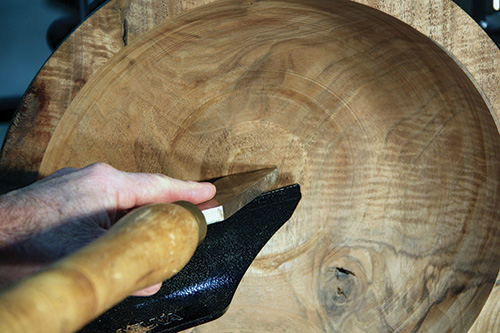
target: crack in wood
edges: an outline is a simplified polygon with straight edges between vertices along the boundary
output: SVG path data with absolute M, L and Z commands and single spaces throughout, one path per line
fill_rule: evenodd
M 122 22 L 123 31 L 122 35 L 122 39 L 125 47 L 126 46 L 128 45 L 128 22 L 126 18 L 124 18 Z

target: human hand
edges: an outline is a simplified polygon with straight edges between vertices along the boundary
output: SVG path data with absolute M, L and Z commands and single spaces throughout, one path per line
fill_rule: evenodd
M 215 193 L 215 188 L 212 184 L 181 181 L 158 174 L 130 173 L 119 171 L 106 164 L 98 163 L 79 169 L 67 168 L 57 171 L 49 176 L 26 187 L 0 196 L 0 216 L 4 217 L 0 225 L 0 287 L 37 271 L 52 262 L 80 248 L 106 232 L 118 218 L 131 209 L 153 203 L 165 203 L 183 200 L 197 204 L 211 199 Z M 151 295 L 158 291 L 162 284 L 157 284 L 133 294 L 142 296 Z

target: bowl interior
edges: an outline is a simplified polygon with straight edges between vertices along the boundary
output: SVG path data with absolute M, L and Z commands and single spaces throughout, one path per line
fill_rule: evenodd
M 47 148 L 39 171 L 43 176 L 65 166 L 80 167 L 93 162 L 106 162 L 124 171 L 160 172 L 181 179 L 201 180 L 271 165 L 280 167 L 278 187 L 296 182 L 301 185 L 303 198 L 291 220 L 267 244 L 246 275 L 226 316 L 209 325 L 235 329 L 251 326 L 261 330 L 287 326 L 311 330 L 468 329 L 478 314 L 495 280 L 500 265 L 494 258 L 500 249 L 498 229 L 500 138 L 486 103 L 462 69 L 439 46 L 404 23 L 371 8 L 348 1 L 239 1 L 218 1 L 166 22 L 117 54 L 88 81 L 65 112 Z

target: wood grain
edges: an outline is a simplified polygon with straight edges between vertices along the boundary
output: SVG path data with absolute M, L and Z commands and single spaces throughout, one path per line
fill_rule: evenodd
M 121 219 L 101 238 L 58 262 L 41 272 L 21 281 L 10 288 L 0 293 L 0 320 L 2 324 L 2 332 L 73 332 L 137 290 L 162 281 L 173 276 L 185 266 L 193 254 L 200 240 L 204 238 L 206 233 L 206 225 L 204 221 L 200 221 L 191 213 L 192 207 L 172 204 L 157 204 L 139 208 Z
M 281 172 L 278 186 L 299 181 L 304 197 L 292 219 L 263 250 L 244 279 L 226 316 L 201 328 L 210 331 L 241 329 L 272 330 L 278 327 L 329 331 L 374 330 L 466 330 L 472 325 L 487 298 L 498 272 L 499 230 L 499 134 L 487 105 L 464 71 L 440 47 L 410 27 L 380 12 L 349 1 L 316 1 L 312 3 L 297 1 L 219 2 L 193 10 L 150 31 L 111 58 L 78 93 L 62 117 L 47 148 L 39 170 L 43 176 L 63 166 L 77 167 L 101 160 L 123 170 L 161 172 L 177 178 L 200 179 L 253 169 L 261 165 L 278 165 Z
M 48 60 L 31 84 L 26 93 L 10 128 L 3 146 L 0 161 L 0 193 L 29 184 L 37 178 L 39 165 L 54 129 L 63 113 L 76 94 L 96 70 L 122 48 L 142 33 L 151 29 L 164 20 L 176 16 L 213 0 L 110 0 L 70 35 Z M 478 25 L 450 0 L 416 0 L 411 2 L 387 0 L 357 0 L 378 9 L 400 19 L 444 46 L 471 74 L 492 105 L 491 110 L 496 120 L 500 107 L 500 93 L 497 88 L 497 79 L 500 75 L 500 52 L 496 46 Z
M 62 43 L 41 69 L 28 88 L 6 136 L 0 160 L 0 194 L 24 186 L 37 180 L 39 166 L 48 143 L 57 124 L 70 103 L 92 74 L 112 57 L 117 52 L 142 33 L 149 30 L 168 17 L 172 17 L 204 3 L 205 0 L 169 1 L 136 0 L 132 1 L 112 0 L 91 16 Z
M 127 36 L 127 42 L 133 41 L 140 33 L 146 31 L 166 18 L 174 16 L 204 3 L 200 0 L 186 0 L 174 1 L 152 0 L 118 1 L 112 0 L 95 13 L 74 32 L 51 57 L 30 86 L 8 134 L 7 139 L 3 146 L 0 166 L 2 170 L 2 191 L 28 184 L 36 179 L 40 163 L 55 126 L 71 101 L 92 73 L 124 46 L 124 36 Z M 404 1 L 382 0 L 363 0 L 358 1 L 372 6 L 400 19 L 444 46 L 448 52 L 458 59 L 463 66 L 472 76 L 491 103 L 490 109 L 496 121 L 498 117 L 500 94 L 497 84 L 500 68 L 498 64 L 500 57 L 498 49 L 477 24 L 454 4 L 451 0 L 426 0 Z M 498 280 L 496 286 L 478 321 L 474 327 L 478 332 L 498 330 L 499 324 L 497 320 L 499 312 L 500 294 Z

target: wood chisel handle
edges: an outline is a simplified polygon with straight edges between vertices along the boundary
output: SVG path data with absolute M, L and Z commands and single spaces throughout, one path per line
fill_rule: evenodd
M 0 295 L 0 326 L 2 332 L 70 332 L 76 330 L 126 297 L 138 290 L 170 278 L 187 264 L 198 245 L 205 238 L 207 227 L 201 211 L 195 205 L 185 202 L 179 202 L 174 204 L 154 204 L 137 209 L 120 219 L 106 234 L 87 246 L 55 263 L 45 270 L 23 280 L 4 291 Z

